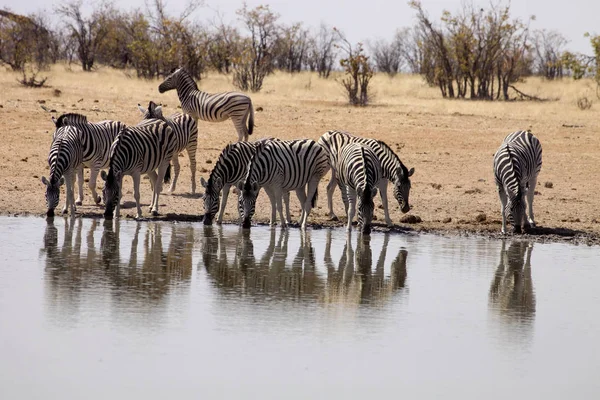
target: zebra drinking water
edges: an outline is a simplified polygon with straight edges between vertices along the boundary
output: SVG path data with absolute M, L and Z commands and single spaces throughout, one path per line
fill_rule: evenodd
M 210 122 L 221 122 L 231 118 L 238 135 L 238 141 L 248 141 L 248 136 L 252 134 L 254 126 L 254 112 L 252 102 L 249 96 L 245 94 L 237 92 L 227 92 L 211 94 L 199 90 L 197 85 L 188 72 L 182 68 L 176 68 L 159 86 L 159 92 L 163 93 L 170 90 L 176 89 L 181 105 L 183 111 L 197 119 Z
M 180 166 L 178 158 L 178 154 L 185 149 L 190 160 L 191 180 L 191 193 L 195 195 L 196 185 L 195 177 L 196 171 L 196 155 L 198 130 L 196 120 L 191 116 L 187 114 L 175 113 L 165 118 L 163 115 L 161 106 L 158 106 L 151 100 L 146 110 L 139 104 L 137 105 L 143 116 L 143 120 L 152 119 L 160 119 L 170 125 L 174 132 L 175 148 L 175 153 L 172 159 L 174 170 L 174 174 L 169 191 L 174 193 L 180 170 Z
M 90 168 L 90 178 L 88 184 L 94 201 L 97 205 L 102 200 L 96 191 L 96 183 L 98 174 L 100 169 L 107 168 L 109 163 L 111 145 L 120 130 L 126 125 L 118 121 L 106 120 L 95 123 L 90 123 L 85 115 L 74 113 L 61 114 L 58 119 L 53 119 L 56 129 L 53 137 L 56 137 L 57 131 L 65 126 L 73 126 L 81 132 L 81 137 L 83 148 L 83 155 L 82 164 L 78 167 L 76 171 L 78 183 L 78 197 L 75 204 L 81 206 L 83 197 L 83 166 Z
M 300 220 L 301 228 L 305 229 L 308 216 L 317 199 L 318 183 L 330 168 L 329 161 L 325 150 L 313 140 L 308 139 L 284 141 L 275 140 L 257 144 L 256 153 L 252 158 L 245 181 L 239 181 L 237 187 L 240 192 L 239 202 L 242 213 L 243 227 L 249 228 L 251 219 L 254 215 L 256 199 L 262 186 L 270 199 L 272 208 L 270 223 L 274 225 L 276 221 L 276 208 L 279 213 L 283 228 L 287 225 L 283 217 L 282 206 L 282 194 L 286 191 L 295 190 L 301 205 L 302 213 Z
M 137 218 L 142 218 L 139 189 L 141 174 L 148 174 L 153 188 L 153 198 L 150 206 L 150 210 L 154 216 L 158 215 L 158 202 L 163 180 L 168 181 L 169 177 L 168 171 L 171 159 L 175 153 L 175 145 L 173 129 L 163 121 L 156 119 L 146 120 L 142 125 L 133 126 L 124 128 L 112 144 L 110 154 L 110 165 L 108 175 L 102 170 L 101 177 L 106 181 L 103 191 L 105 206 L 105 219 L 112 219 L 114 213 L 118 218 L 120 211 L 120 200 L 122 193 L 122 181 L 124 175 L 131 175 L 133 180 L 135 198 L 137 210 Z
M 506 222 L 513 224 L 513 233 L 520 233 L 527 216 L 527 222 L 531 227 L 535 226 L 533 210 L 533 201 L 537 178 L 542 166 L 542 149 L 539 141 L 530 131 L 516 131 L 506 137 L 494 156 L 494 175 L 501 203 L 502 225 L 502 233 L 506 233 Z M 528 216 L 525 212 L 525 201 L 528 207 Z
M 342 147 L 348 143 L 355 142 L 369 147 L 376 155 L 380 160 L 382 171 L 382 179 L 376 184 L 379 190 L 383 206 L 386 224 L 391 227 L 393 223 L 389 215 L 387 195 L 387 184 L 389 180 L 393 185 L 393 193 L 400 206 L 403 213 L 410 211 L 409 198 L 411 185 L 410 178 L 414 172 L 414 168 L 408 169 L 385 142 L 378 140 L 358 137 L 346 132 L 331 130 L 322 135 L 317 142 L 327 150 L 332 168 L 332 172 L 331 179 L 327 187 L 327 191 L 329 214 L 331 219 L 337 220 L 337 217 L 333 211 L 333 194 L 337 185 L 336 171 L 333 165 L 336 165 L 339 152 Z
M 352 226 L 352 222 L 357 206 L 358 210 L 358 223 L 363 234 L 370 234 L 374 208 L 373 198 L 377 193 L 376 185 L 380 180 L 382 176 L 382 170 L 380 161 L 376 154 L 370 147 L 354 142 L 349 142 L 341 148 L 337 158 L 336 164 L 332 166 L 332 170 L 335 169 L 342 196 L 343 201 L 347 211 L 348 222 L 347 223 L 347 230 L 350 231 Z
M 217 224 L 221 224 L 222 222 L 230 188 L 238 182 L 245 179 L 250 161 L 256 152 L 256 147 L 257 143 L 263 142 L 276 139 L 267 138 L 256 142 L 237 142 L 232 144 L 228 144 L 221 153 L 207 181 L 201 178 L 201 184 L 205 188 L 204 201 L 204 214 L 203 221 L 205 225 L 211 225 L 215 215 L 218 213 Z M 284 201 L 286 208 L 286 222 L 290 222 L 289 195 L 289 191 L 284 194 Z M 222 195 L 220 207 L 219 206 L 219 197 L 222 190 Z
M 54 211 L 59 202 L 60 188 L 62 184 L 66 184 L 66 196 L 65 205 L 62 211 L 64 213 L 70 212 L 72 216 L 75 211 L 74 187 L 75 181 L 75 173 L 82 163 L 84 147 L 82 137 L 82 132 L 77 128 L 70 126 L 61 126 L 54 134 L 54 138 L 49 152 L 48 161 L 50 169 L 49 181 L 45 176 L 41 179 L 46 188 L 47 217 L 54 217 Z

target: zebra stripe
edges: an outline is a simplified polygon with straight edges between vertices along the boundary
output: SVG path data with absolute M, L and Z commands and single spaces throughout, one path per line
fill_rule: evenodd
M 110 155 L 110 148 L 112 143 L 121 129 L 125 127 L 124 123 L 117 121 L 106 120 L 95 123 L 90 123 L 85 115 L 74 113 L 68 113 L 62 115 L 54 121 L 57 130 L 65 126 L 72 126 L 80 130 L 82 134 L 83 154 L 82 165 L 77 169 L 78 187 L 78 198 L 75 203 L 81 206 L 83 198 L 83 166 L 90 168 L 90 178 L 88 184 L 95 203 L 97 204 L 102 200 L 96 191 L 96 183 L 98 174 L 101 169 L 108 167 Z M 53 137 L 57 136 L 55 132 Z
M 256 153 L 249 164 L 247 176 L 245 182 L 238 182 L 242 212 L 243 226 L 248 228 L 254 213 L 256 200 L 261 187 L 264 187 L 266 192 L 270 199 L 272 208 L 270 224 L 276 224 L 276 207 L 279 212 L 283 227 L 287 226 L 282 215 L 281 196 L 286 191 L 295 190 L 301 205 L 302 213 L 300 220 L 301 228 L 305 230 L 307 219 L 311 209 L 315 205 L 319 180 L 330 168 L 329 161 L 325 150 L 313 140 L 304 139 L 302 140 L 280 141 L 268 141 L 257 144 Z
M 83 155 L 83 143 L 81 131 L 74 127 L 69 126 L 65 126 L 57 129 L 54 134 L 54 139 L 51 145 L 48 158 L 48 162 L 50 169 L 49 180 L 42 176 L 42 181 L 46 186 L 47 217 L 54 217 L 54 209 L 58 206 L 60 194 L 60 186 L 64 183 L 66 186 L 66 198 L 65 205 L 62 211 L 64 213 L 70 210 L 72 216 L 75 211 L 74 191 L 75 177 L 76 171 L 82 163 Z
M 104 215 L 106 219 L 111 219 L 114 213 L 118 218 L 120 210 L 120 200 L 122 192 L 122 181 L 124 175 L 131 175 L 133 180 L 135 197 L 137 209 L 137 218 L 141 218 L 141 213 L 139 188 L 141 174 L 148 174 L 153 188 L 153 198 L 150 206 L 150 210 L 154 216 L 158 215 L 158 200 L 162 187 L 162 182 L 166 175 L 171 159 L 175 153 L 174 130 L 162 120 L 145 120 L 143 125 L 131 126 L 123 129 L 111 146 L 110 157 L 110 164 L 108 176 L 103 170 L 101 176 L 106 181 L 103 191 L 104 202 L 106 206 Z
M 254 112 L 252 102 L 249 96 L 245 94 L 237 92 L 227 92 L 211 94 L 199 90 L 197 85 L 193 79 L 186 70 L 182 68 L 178 68 L 169 75 L 159 86 L 160 93 L 175 89 L 177 92 L 181 105 L 183 111 L 197 119 L 210 122 L 221 122 L 231 118 L 238 135 L 238 141 L 247 141 L 249 135 L 253 134 L 254 122 Z
M 370 234 L 374 208 L 373 198 L 377 193 L 376 185 L 382 179 L 382 170 L 380 161 L 374 151 L 369 147 L 356 142 L 350 142 L 343 146 L 338 154 L 337 161 L 334 167 L 336 171 L 339 186 L 342 193 L 342 198 L 347 211 L 348 222 L 347 223 L 347 231 L 351 230 L 353 217 L 356 211 L 355 207 L 358 206 L 358 222 L 363 234 Z
M 374 152 L 381 162 L 382 174 L 382 179 L 377 183 L 382 201 L 387 226 L 394 225 L 389 215 L 387 195 L 387 182 L 390 181 L 393 185 L 393 194 L 401 208 L 401 212 L 405 213 L 410 210 L 409 197 L 411 186 L 410 178 L 414 172 L 414 168 L 408 169 L 399 158 L 385 142 L 373 139 L 358 137 L 343 131 L 330 130 L 322 135 L 317 142 L 327 150 L 332 168 L 332 174 L 330 182 L 327 187 L 327 191 L 329 212 L 331 219 L 337 220 L 337 217 L 333 211 L 333 194 L 337 185 L 336 171 L 333 166 L 336 165 L 339 152 L 342 147 L 349 143 L 358 143 L 368 147 Z
M 154 102 L 150 101 L 147 109 L 143 109 L 138 103 L 138 106 L 143 115 L 142 120 L 153 119 L 159 119 L 167 123 L 174 130 L 175 154 L 172 159 L 174 167 L 174 176 L 169 191 L 174 193 L 180 170 L 180 166 L 178 158 L 178 154 L 185 149 L 190 160 L 191 180 L 191 193 L 195 195 L 196 187 L 195 175 L 196 173 L 196 156 L 198 132 L 197 121 L 191 116 L 187 114 L 175 113 L 167 117 L 162 116 L 162 106 L 157 106 Z
M 527 216 L 527 222 L 531 227 L 535 226 L 533 210 L 533 199 L 538 176 L 542 165 L 542 149 L 539 141 L 530 131 L 516 131 L 506 137 L 494 156 L 494 175 L 501 203 L 502 223 L 502 232 L 506 234 L 506 221 L 512 224 L 514 233 L 520 233 Z M 527 202 L 528 214 L 524 213 Z

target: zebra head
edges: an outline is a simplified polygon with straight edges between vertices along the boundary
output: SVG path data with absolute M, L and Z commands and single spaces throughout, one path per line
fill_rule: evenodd
M 205 188 L 205 192 L 203 197 L 204 203 L 204 215 L 203 219 L 204 225 L 211 225 L 215 215 L 216 215 L 219 210 L 220 192 L 223 186 L 221 178 L 217 177 L 209 177 L 209 181 L 205 181 L 204 178 L 201 178 L 201 185 Z
M 150 101 L 147 109 L 144 109 L 138 102 L 138 108 L 142 115 L 142 120 L 153 119 L 159 119 L 163 120 L 165 119 L 162 112 L 162 106 L 158 105 L 152 101 Z
M 523 224 L 524 223 L 525 213 L 524 191 L 520 186 L 517 190 L 516 195 L 508 196 L 508 200 L 505 207 L 505 213 L 507 216 L 507 221 L 513 225 L 513 233 L 521 233 Z
M 241 181 L 236 185 L 239 192 L 238 197 L 238 210 L 239 210 L 243 228 L 250 228 L 251 224 L 251 220 L 255 212 L 255 207 L 256 201 L 260 188 L 257 181 L 252 181 L 248 178 L 245 182 Z
M 374 208 L 374 203 L 373 199 L 377 193 L 377 189 L 365 185 L 365 188 L 357 187 L 357 201 L 358 215 L 357 219 L 362 233 L 368 235 L 371 231 L 371 223 L 373 218 Z
M 403 165 L 402 165 L 397 169 L 396 178 L 394 181 L 393 194 L 399 204 L 401 208 L 402 213 L 407 213 L 410 209 L 409 201 L 409 197 L 411 186 L 410 178 L 414 172 L 414 167 L 409 170 Z
M 60 186 L 64 184 L 65 180 L 64 176 L 59 179 L 52 175 L 49 182 L 46 177 L 43 176 L 41 180 L 44 185 L 46 185 L 46 193 L 45 195 L 47 207 L 47 217 L 54 217 L 54 209 L 58 206 L 60 193 Z
M 105 209 L 104 216 L 106 220 L 112 219 L 115 210 L 120 200 L 122 180 L 122 174 L 119 172 L 115 173 L 111 167 L 107 175 L 105 171 L 101 171 L 101 176 L 105 183 L 102 193 L 103 200 L 105 204 Z
M 180 78 L 186 71 L 182 68 L 174 68 L 171 72 L 159 86 L 159 93 L 163 93 L 170 90 L 177 89 Z

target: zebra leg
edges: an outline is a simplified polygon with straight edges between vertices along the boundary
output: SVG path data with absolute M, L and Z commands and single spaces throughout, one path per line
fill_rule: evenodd
M 287 223 L 284 217 L 283 213 L 283 209 L 282 200 L 283 194 L 281 188 L 277 188 L 274 192 L 276 202 L 277 206 L 277 210 L 279 214 L 280 219 L 282 228 L 287 228 Z
M 270 188 L 264 187 L 265 191 L 268 196 L 271 203 L 271 216 L 269 224 L 272 226 L 276 225 L 276 199 L 272 189 L 269 187 Z
M 97 177 L 99 172 L 99 168 L 96 166 L 92 166 L 90 170 L 90 178 L 88 184 L 90 190 L 92 194 L 95 204 L 100 204 L 101 200 L 100 196 L 98 195 L 96 191 L 96 187 Z
M 333 195 L 335 191 L 336 186 L 338 183 L 335 173 L 335 172 L 332 168 L 331 173 L 331 179 L 328 185 L 327 186 L 327 199 L 328 203 L 329 213 L 330 220 L 335 221 L 339 220 L 338 219 L 333 210 Z
M 75 203 L 77 205 L 82 205 L 83 195 L 84 172 L 83 170 L 84 168 L 82 163 L 77 169 L 76 173 L 77 173 L 78 194 L 78 197 Z
M 188 156 L 190 161 L 191 179 L 191 191 L 192 195 L 194 195 L 196 190 L 196 183 L 195 179 L 196 171 L 196 157 L 197 141 L 194 141 L 194 143 L 188 145 L 187 150 Z
M 155 170 L 148 172 L 146 175 L 148 176 L 153 194 L 153 199 L 154 197 L 154 190 L 157 178 L 157 174 Z M 153 208 L 153 204 L 151 203 L 149 206 L 149 212 L 152 212 Z
M 381 178 L 378 185 L 380 196 L 381 196 L 382 204 L 384 211 L 386 226 L 391 227 L 394 225 L 390 217 L 389 212 L 388 206 L 387 189 L 388 182 L 386 178 Z
M 285 202 L 286 214 L 286 223 L 289 224 L 291 223 L 290 203 L 290 193 L 291 192 L 287 191 L 282 195 L 283 199 L 284 204 Z
M 157 177 L 154 187 L 153 203 L 152 214 L 154 216 L 158 216 L 159 198 L 162 188 L 163 180 L 167 169 L 169 165 L 169 161 L 163 163 L 163 164 L 159 166 L 158 170 Z
M 347 210 L 347 215 L 348 219 L 347 226 L 347 231 L 351 231 L 352 227 L 352 221 L 355 215 L 356 194 L 355 190 L 349 187 L 346 188 L 347 192 L 347 199 L 348 203 Z
M 136 172 L 135 171 L 132 175 L 133 184 L 134 192 L 134 197 L 136 204 L 137 213 L 136 218 L 138 219 L 142 218 L 142 212 L 140 204 L 140 174 Z
M 305 211 L 303 224 L 302 225 L 302 230 L 306 229 L 307 220 L 310 213 L 313 207 L 312 202 L 313 198 L 317 193 L 320 178 L 316 180 L 309 180 L 307 187 L 307 195 L 306 200 L 304 206 Z
M 533 203 L 535 192 L 535 188 L 537 184 L 537 176 L 533 176 L 529 182 L 529 186 L 526 197 L 527 201 L 528 210 L 527 221 L 530 227 L 534 227 L 536 226 L 534 218 L 533 207 Z
M 218 217 L 216 222 L 218 225 L 222 224 L 223 217 L 225 210 L 231 185 L 226 183 L 223 187 L 223 191 L 222 195 L 220 208 Z M 240 218 L 241 220 L 241 216 L 240 214 Z
M 174 170 L 174 174 L 169 190 L 170 194 L 171 193 L 175 191 L 178 178 L 180 171 L 180 164 L 178 158 L 179 158 L 178 154 L 174 154 L 171 160 L 173 162 Z
M 506 214 L 505 209 L 507 202 L 507 197 L 502 187 L 498 188 L 498 192 L 501 204 L 502 225 L 502 229 L 501 231 L 504 235 L 506 232 Z
M 300 204 L 301 208 L 301 214 L 299 222 L 301 227 L 301 229 L 305 229 L 306 217 L 306 204 L 307 198 L 304 187 L 296 189 L 296 194 Z
M 247 141 L 248 139 L 248 133 L 245 125 L 244 118 L 237 117 L 234 121 L 233 119 L 234 126 L 238 134 L 238 141 Z
M 65 175 L 65 189 L 66 193 L 65 206 L 63 210 L 63 214 L 70 212 L 71 216 L 73 216 L 76 210 L 75 205 L 74 193 L 75 177 L 76 172 L 71 171 Z

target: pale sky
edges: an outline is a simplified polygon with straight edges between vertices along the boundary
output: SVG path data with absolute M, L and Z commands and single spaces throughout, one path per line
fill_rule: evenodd
M 280 21 L 287 23 L 302 22 L 308 27 L 318 27 L 322 22 L 341 29 L 351 42 L 372 40 L 378 38 L 391 39 L 397 28 L 415 25 L 415 13 L 408 5 L 408 0 L 359 0 L 246 0 L 250 8 L 262 4 L 268 4 L 273 11 L 280 14 Z M 557 30 L 569 40 L 567 46 L 569 50 L 592 54 L 589 38 L 583 38 L 584 32 L 600 33 L 600 0 L 573 0 L 562 2 L 550 0 L 514 0 L 511 5 L 511 16 L 526 19 L 531 15 L 536 15 L 536 21 L 532 22 L 532 29 L 542 29 Z M 243 0 L 205 0 L 205 6 L 198 9 L 190 18 L 202 22 L 214 18 L 215 10 L 219 10 L 227 23 L 237 22 L 235 11 L 243 6 Z M 64 0 L 0 0 L 0 8 L 7 8 L 16 13 L 27 14 L 44 9 L 51 12 L 56 5 L 64 2 Z M 422 0 L 423 9 L 427 11 L 432 19 L 439 20 L 442 10 L 457 11 L 461 6 L 463 0 Z M 144 7 L 144 0 L 133 0 L 129 1 L 115 1 L 116 6 L 124 9 Z M 175 16 L 183 9 L 186 0 L 165 0 Z M 473 0 L 473 4 L 488 8 L 490 1 Z M 88 8 L 94 1 L 84 0 Z

